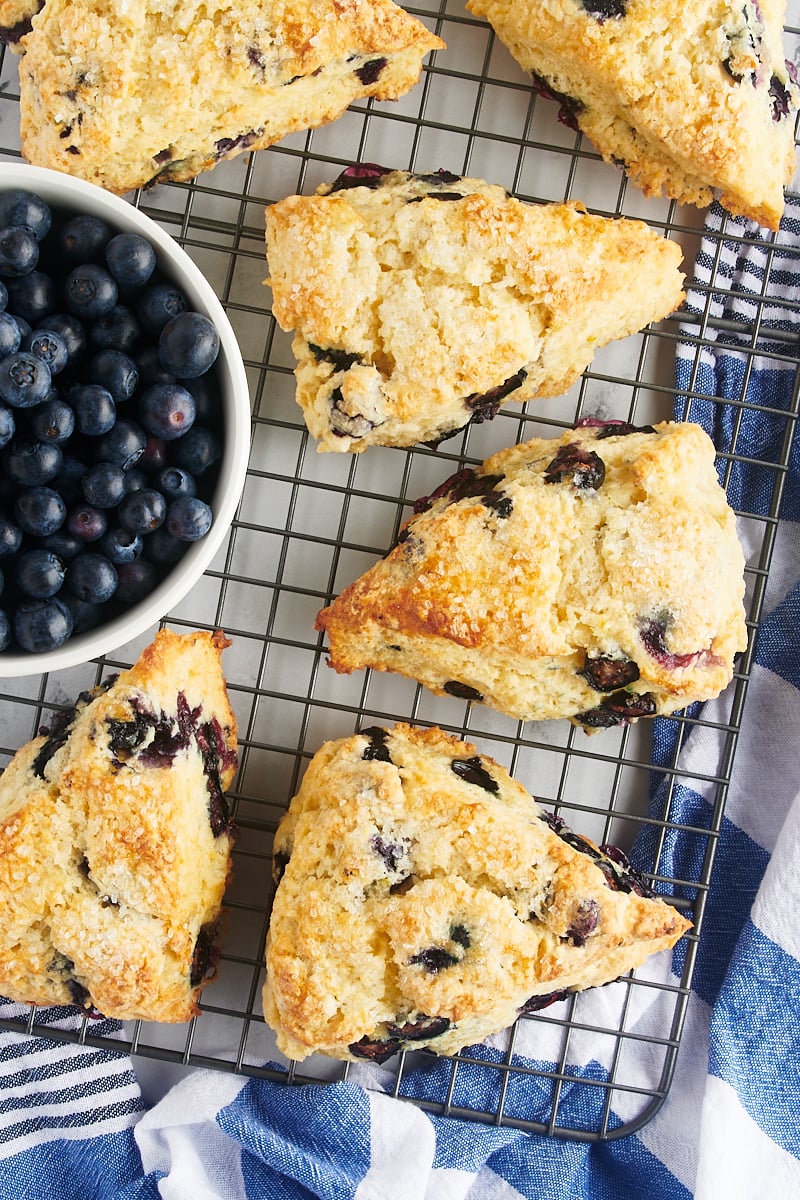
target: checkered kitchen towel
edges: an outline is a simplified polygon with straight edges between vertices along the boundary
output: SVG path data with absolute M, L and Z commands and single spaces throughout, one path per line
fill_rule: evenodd
M 141 1200 L 159 1196 L 169 1200 L 351 1200 L 550 1200 L 685 1200 L 779 1200 L 800 1196 L 800 539 L 800 438 L 796 438 L 777 530 L 774 560 L 737 754 L 675 1078 L 666 1104 L 636 1135 L 590 1145 L 440 1118 L 355 1082 L 293 1088 L 205 1072 L 191 1073 L 150 1111 L 145 1111 L 131 1062 L 121 1054 L 0 1034 L 0 1200 Z M 735 508 L 751 514 L 767 512 L 773 475 L 738 459 L 777 462 L 791 398 L 798 318 L 770 300 L 783 296 L 800 306 L 800 205 L 790 205 L 774 250 L 745 221 L 729 222 L 730 239 L 706 238 L 696 266 L 696 283 L 714 287 L 710 310 L 731 331 L 709 335 L 698 366 L 694 351 L 679 349 L 677 414 L 704 423 L 723 455 L 736 453 L 737 463 L 723 475 Z M 714 732 L 715 705 L 710 703 L 680 753 L 692 780 L 714 775 L 719 751 Z M 759 334 L 767 344 L 777 327 L 794 335 L 780 343 L 786 366 L 741 354 L 736 321 L 755 317 L 753 295 L 768 297 Z M 710 797 L 682 786 L 674 798 L 671 819 L 704 827 Z M 696 878 L 696 865 L 680 858 L 692 849 L 677 845 L 664 869 L 679 878 Z M 669 762 L 672 722 L 656 722 L 656 758 Z M 716 404 L 697 397 L 716 395 L 738 400 L 743 382 L 754 407 Z M 578 1069 L 603 1073 L 589 1037 Z M 705 290 L 699 285 L 690 295 L 689 306 L 705 312 Z M 50 1010 L 55 1029 L 72 1019 L 66 1010 Z M 709 215 L 709 229 L 719 230 L 724 216 L 719 209 Z M 458 1083 L 470 1087 L 468 1069 Z

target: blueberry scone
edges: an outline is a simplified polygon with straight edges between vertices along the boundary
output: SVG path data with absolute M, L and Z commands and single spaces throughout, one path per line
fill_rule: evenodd
M 621 853 L 572 833 L 557 816 L 543 812 L 528 792 L 497 763 L 437 728 L 422 730 L 400 724 L 391 729 L 376 727 L 325 745 L 316 754 L 276 834 L 274 854 L 276 889 L 267 939 L 263 1010 L 284 1055 L 300 1060 L 315 1052 L 339 1058 L 383 1061 L 399 1050 L 425 1048 L 451 1054 L 511 1025 L 519 1015 L 564 994 L 613 981 L 656 952 L 672 947 L 690 923 L 664 900 L 655 898 Z
M 714 446 L 706 433 L 693 423 L 667 423 L 646 427 L 607 423 L 582 425 L 557 439 L 536 439 L 496 453 L 477 468 L 458 472 L 418 505 L 392 550 L 318 614 L 316 627 L 327 632 L 331 666 L 341 673 L 368 667 L 409 675 L 435 692 L 481 702 L 519 719 L 567 718 L 589 730 L 628 723 L 719 695 L 732 678 L 734 656 L 745 648 L 744 563 L 734 517 L 716 475 Z
M 198 1012 L 198 996 L 214 972 L 217 927 L 229 870 L 233 831 L 224 794 L 234 775 L 237 757 L 236 728 L 221 669 L 224 635 L 199 632 L 181 635 L 163 629 L 133 667 L 82 697 L 41 735 L 19 750 L 0 778 L 0 994 L 23 1003 L 74 1004 L 115 1018 L 183 1022 Z
M 444 45 L 424 25 L 388 0 L 244 0 L 243 4 L 228 0 L 166 0 L 123 3 L 118 0 L 49 0 L 20 44 L 25 52 L 20 67 L 21 149 L 28 161 L 77 175 L 117 193 L 165 180 L 185 180 L 244 150 L 267 147 L 288 134 L 334 120 L 357 98 L 395 99 L 416 84 L 425 54 Z
M 31 30 L 32 19 L 43 6 L 43 0 L 0 0 L 0 40 L 16 51 L 20 49 L 20 39 Z
M 632 181 L 647 195 L 663 195 L 704 208 L 716 197 L 732 212 L 776 229 L 784 207 L 784 189 L 795 171 L 794 118 L 800 99 L 794 66 L 783 58 L 782 32 L 785 10 L 783 0 L 607 0 L 555 0 L 533 5 L 521 0 L 467 0 L 468 10 L 487 19 L 522 69 L 532 74 L 538 91 L 559 101 L 561 119 L 590 138 L 605 160 L 623 166 Z
M 365 164 L 348 169 L 331 185 L 323 185 L 314 196 L 288 196 L 266 210 L 267 256 L 275 317 L 282 329 L 295 332 L 296 398 L 320 451 L 360 451 L 371 445 L 405 446 L 442 441 L 470 423 L 494 416 L 502 402 L 561 395 L 584 370 L 598 347 L 636 331 L 675 310 L 683 299 L 680 248 L 637 221 L 592 216 L 577 204 L 524 204 L 498 186 L 444 172 L 421 176 Z

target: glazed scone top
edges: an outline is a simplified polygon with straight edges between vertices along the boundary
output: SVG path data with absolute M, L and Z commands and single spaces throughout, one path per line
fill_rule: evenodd
M 784 206 L 783 188 L 791 181 L 796 165 L 792 119 L 800 99 L 793 66 L 785 61 L 782 40 L 785 5 L 782 0 L 609 0 L 546 0 L 533 6 L 518 0 L 468 0 L 467 9 L 486 18 L 523 69 L 532 73 L 561 104 L 563 116 L 592 139 L 607 161 L 622 163 L 635 183 L 649 196 L 663 193 L 684 203 L 707 206 L 717 193 L 728 210 L 776 228 Z
M 639 880 L 603 857 L 592 844 L 547 821 L 532 796 L 497 763 L 439 729 L 414 729 L 401 723 L 390 730 L 375 728 L 324 745 L 316 754 L 276 835 L 274 859 L 279 880 L 268 933 L 265 1015 L 278 1034 L 279 1046 L 293 1059 L 316 1051 L 340 1057 L 381 1059 L 406 1043 L 450 1053 L 512 1023 L 529 998 L 608 982 L 676 941 L 689 923 L 661 900 L 649 898 Z
M 639 221 L 593 216 L 577 204 L 527 204 L 511 196 L 500 186 L 442 171 L 422 176 L 363 164 L 346 172 L 332 185 L 323 185 L 315 196 L 289 196 L 266 210 L 267 255 L 274 314 L 282 329 L 294 332 L 298 402 L 321 450 L 359 451 L 372 444 L 403 446 L 448 437 L 469 422 L 493 415 L 502 401 L 561 395 L 588 364 L 598 346 L 638 330 L 675 309 L 683 299 L 680 248 Z
M 446 481 L 407 523 L 396 546 L 319 614 L 317 625 L 329 633 L 331 665 L 343 672 L 369 665 L 408 674 L 436 690 L 478 699 L 522 719 L 584 715 L 608 700 L 587 677 L 600 658 L 632 670 L 625 695 L 646 696 L 651 716 L 719 693 L 731 679 L 734 655 L 745 647 L 743 558 L 734 517 L 715 473 L 713 442 L 697 424 L 668 422 L 643 430 L 613 424 L 569 430 L 559 439 L 534 439 L 491 456 L 478 468 Z

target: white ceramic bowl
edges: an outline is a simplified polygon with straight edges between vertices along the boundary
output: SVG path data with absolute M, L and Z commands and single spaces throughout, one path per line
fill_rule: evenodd
M 105 219 L 118 232 L 138 232 L 147 238 L 156 250 L 158 266 L 164 276 L 183 290 L 191 308 L 210 317 L 220 336 L 220 349 L 216 369 L 220 385 L 224 429 L 223 455 L 211 503 L 214 521 L 206 537 L 190 545 L 181 560 L 170 567 L 167 574 L 147 598 L 88 632 L 71 636 L 61 647 L 45 654 L 26 653 L 11 649 L 0 653 L 0 678 L 37 674 L 67 668 L 105 654 L 143 633 L 179 603 L 203 574 L 227 534 L 244 485 L 250 446 L 250 402 L 247 378 L 237 340 L 223 308 L 206 278 L 184 250 L 156 223 L 127 202 L 92 184 L 52 170 L 3 161 L 0 165 L 0 192 L 22 187 L 37 194 L 55 209 L 93 214 Z

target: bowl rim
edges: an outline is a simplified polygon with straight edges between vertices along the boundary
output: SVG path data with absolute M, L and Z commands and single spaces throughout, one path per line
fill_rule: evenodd
M 178 275 L 192 307 L 210 317 L 220 336 L 221 352 L 216 362 L 221 370 L 221 392 L 230 399 L 225 408 L 225 439 L 219 477 L 213 495 L 214 520 L 207 536 L 190 545 L 183 557 L 146 598 L 98 628 L 72 636 L 61 646 L 45 653 L 0 652 L 0 679 L 33 676 L 73 667 L 110 653 L 160 622 L 186 595 L 206 570 L 227 535 L 243 492 L 250 451 L 251 420 L 249 384 L 239 344 L 229 319 L 210 282 L 179 243 L 156 222 L 133 203 L 84 180 L 54 170 L 23 163 L 0 163 L 0 192 L 19 187 L 38 193 L 52 206 L 87 203 L 87 211 L 104 210 L 110 221 L 126 231 L 142 232 L 155 247 L 162 270 L 176 281 Z

